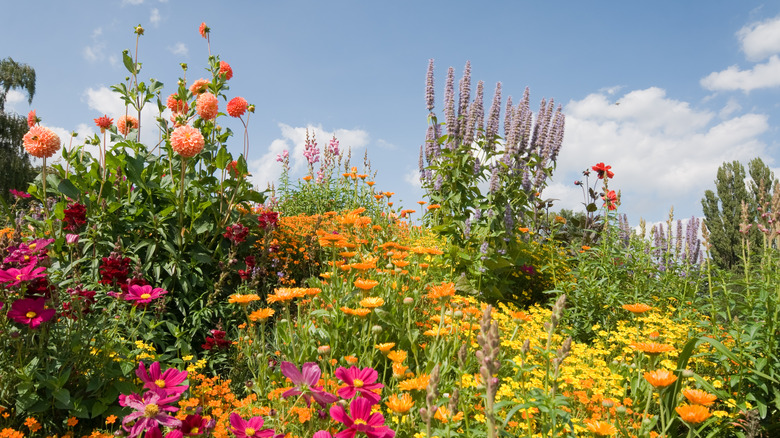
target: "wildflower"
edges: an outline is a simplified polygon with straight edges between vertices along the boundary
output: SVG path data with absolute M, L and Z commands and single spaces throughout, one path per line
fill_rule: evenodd
M 220 330 L 214 329 L 209 331 L 212 337 L 206 337 L 206 341 L 201 347 L 206 350 L 212 350 L 215 346 L 218 348 L 228 348 L 232 344 L 230 340 L 226 339 L 226 332 Z
M 375 345 L 376 350 L 377 349 L 384 354 L 388 354 L 390 351 L 396 344 L 392 342 L 388 342 L 390 343 L 383 343 Z
M 399 383 L 399 389 L 406 391 L 417 390 L 423 390 L 427 388 L 430 379 L 430 375 L 426 374 L 421 374 L 416 377 L 411 378 L 403 381 Z
M 379 284 L 376 280 L 366 279 L 359 278 L 354 281 L 355 288 L 356 287 L 363 290 L 370 290 Z
M 617 195 L 615 191 L 614 190 L 610 190 L 606 195 L 601 198 L 605 201 L 605 205 L 607 206 L 608 210 L 612 211 L 617 209 L 618 201 Z
M 148 304 L 153 300 L 159 298 L 169 292 L 160 288 L 154 288 L 150 285 L 139 285 L 133 284 L 128 287 L 127 294 L 123 297 L 127 301 L 134 301 L 133 305 L 135 306 Z
M 132 116 L 126 115 L 128 116 L 122 116 L 117 119 L 117 130 L 123 135 L 127 135 L 131 129 L 138 129 L 139 125 L 138 119 Z
M 676 411 L 683 421 L 692 424 L 698 424 L 703 422 L 711 416 L 711 413 L 707 407 L 697 404 L 692 405 L 683 405 L 676 407 Z
M 609 436 L 616 435 L 617 431 L 616 427 L 609 423 L 603 421 L 593 420 L 585 420 L 585 424 L 589 430 L 597 436 Z
M 261 429 L 264 423 L 262 416 L 255 416 L 248 420 L 244 420 L 238 413 L 232 412 L 230 415 L 231 432 L 238 438 L 271 437 L 275 435 L 273 429 Z
M 269 303 L 280 302 L 284 303 L 294 300 L 292 299 L 303 297 L 305 294 L 305 290 L 298 288 L 276 288 L 273 294 L 271 294 L 266 297 L 266 301 Z
M 60 149 L 60 138 L 51 129 L 43 127 L 39 125 L 35 125 L 23 136 L 23 144 L 26 151 L 31 155 L 38 158 L 47 158 L 53 156 L 56 151 Z
M 5 270 L 0 270 L 0 283 L 10 282 L 7 286 L 9 287 L 17 285 L 23 282 L 30 282 L 37 279 L 46 277 L 45 267 L 36 267 L 35 263 L 30 263 L 27 265 L 20 269 L 16 268 L 9 268 Z
M 108 117 L 109 116 L 105 115 L 104 116 L 94 119 L 94 121 L 101 131 L 101 133 L 104 133 L 113 123 L 113 119 Z
M 658 370 L 650 371 L 644 373 L 645 379 L 652 385 L 657 388 L 661 388 L 669 386 L 677 380 L 677 376 L 674 375 L 674 373 L 663 369 Z
M 362 398 L 354 399 L 350 404 L 350 410 L 351 416 L 348 415 L 343 407 L 337 404 L 330 408 L 330 416 L 336 421 L 345 425 L 347 429 L 340 432 L 336 436 L 347 438 L 345 437 L 353 438 L 359 431 L 371 438 L 391 438 L 395 436 L 395 432 L 391 429 L 384 425 L 384 416 L 380 413 L 371 413 L 371 408 L 372 404 L 369 400 Z
M 248 316 L 251 321 L 256 322 L 260 321 L 261 322 L 266 320 L 273 316 L 275 312 L 272 308 L 264 308 L 263 309 L 259 309 L 253 312 Z
M 385 302 L 383 301 L 385 300 L 380 297 L 366 297 L 359 302 L 360 306 L 367 308 L 374 308 L 382 306 Z
M 65 224 L 64 229 L 70 231 L 77 231 L 81 226 L 86 224 L 86 208 L 83 204 L 77 203 L 73 203 L 68 206 L 68 208 L 63 210 L 64 216 L 63 221 Z
M 596 165 L 592 166 L 592 170 L 596 172 L 599 179 L 604 179 L 605 175 L 608 179 L 612 179 L 614 177 L 614 173 L 610 170 L 612 166 L 608 166 L 601 162 Z
M 189 125 L 183 125 L 174 129 L 174 130 L 170 137 L 171 146 L 175 152 L 184 158 L 189 158 L 193 157 L 202 151 L 205 145 L 205 139 L 199 130 Z
M 110 416 L 106 417 L 105 424 L 107 425 L 113 425 L 118 417 L 115 415 L 108 415 Z
M 231 241 L 235 245 L 237 245 L 245 240 L 249 232 L 248 228 L 240 224 L 236 224 L 229 226 L 223 236 Z
M 632 343 L 631 347 L 639 351 L 643 352 L 647 354 L 654 355 L 667 352 L 671 352 L 676 349 L 671 345 L 654 343 Z
M 166 105 L 173 113 L 178 113 L 180 114 L 187 113 L 189 109 L 188 103 L 185 100 L 181 99 L 177 93 L 173 93 L 167 98 Z
M 73 427 L 77 425 L 78 423 L 78 419 L 75 417 L 69 417 L 67 420 L 66 424 L 70 427 Z
M 29 198 L 32 196 L 31 195 L 25 192 L 14 190 L 16 189 L 9 189 L 9 191 L 13 197 L 18 199 L 23 198 Z
M 348 386 L 338 389 L 338 395 L 344 399 L 349 399 L 353 397 L 358 393 L 363 397 L 371 401 L 372 405 L 378 403 L 381 398 L 374 390 L 381 389 L 384 385 L 376 382 L 378 377 L 377 371 L 370 367 L 361 369 L 355 366 L 353 366 L 348 369 L 341 367 L 334 372 L 334 375 Z
M 202 22 L 199 27 L 199 32 L 201 36 L 205 39 L 207 39 L 210 32 L 210 28 L 207 26 L 205 22 Z
M 188 385 L 181 385 L 186 380 L 188 371 L 180 371 L 174 368 L 169 368 L 162 372 L 159 361 L 154 362 L 149 366 L 148 373 L 143 361 L 141 361 L 135 375 L 143 382 L 145 388 L 152 390 L 164 392 L 167 396 L 180 395 L 188 388 Z
M 246 112 L 248 105 L 247 101 L 241 97 L 235 97 L 228 102 L 227 107 L 227 111 L 230 116 L 237 118 L 241 116 Z
M 358 358 L 357 357 L 348 355 L 349 356 L 344 356 L 344 359 L 348 364 L 353 365 L 357 364 L 358 360 Z
M 638 304 L 631 304 L 623 305 L 622 308 L 631 312 L 635 314 L 640 314 L 652 309 L 652 307 L 648 305 L 640 303 L 636 303 Z
M 407 357 L 407 352 L 403 350 L 395 350 L 390 352 L 387 356 L 392 362 L 397 363 L 401 363 L 405 361 Z
M 224 61 L 220 61 L 220 69 L 219 67 L 218 75 L 224 75 L 226 80 L 230 80 L 233 76 L 233 72 L 231 67 L 228 63 Z
M 41 323 L 51 320 L 55 315 L 56 311 L 53 309 L 45 309 L 45 298 L 26 298 L 17 300 L 12 303 L 8 312 L 7 317 L 19 323 L 28 325 L 33 329 L 38 328 Z
M 284 375 L 291 380 L 295 387 L 283 393 L 282 397 L 286 398 L 292 396 L 303 395 L 308 407 L 310 404 L 311 397 L 324 408 L 328 404 L 335 402 L 337 399 L 334 395 L 327 392 L 317 385 L 321 375 L 321 371 L 318 365 L 313 362 L 304 363 L 300 371 L 294 364 L 284 361 L 281 365 L 281 370 Z
M 196 109 L 197 113 L 202 119 L 207 120 L 212 120 L 217 116 L 218 112 L 218 101 L 215 95 L 209 92 L 204 92 L 199 95 L 196 101 Z
M 437 300 L 443 298 L 454 296 L 455 290 L 454 283 L 450 282 L 443 282 L 439 285 L 431 286 L 427 295 L 428 299 Z
M 167 427 L 177 427 L 181 425 L 181 421 L 167 414 L 167 412 L 177 412 L 178 408 L 167 404 L 177 400 L 178 396 L 164 396 L 164 393 L 153 391 L 149 391 L 141 396 L 134 394 L 124 397 L 120 396 L 120 404 L 136 410 L 126 416 L 122 421 L 122 425 L 125 430 L 129 432 L 129 438 L 137 437 L 146 430 L 156 427 L 160 425 Z
M 683 394 L 688 401 L 693 404 L 699 405 L 708 406 L 712 404 L 717 400 L 717 396 L 713 395 L 701 390 L 695 389 L 684 389 Z
M 451 422 L 456 422 L 460 421 L 463 417 L 463 412 L 459 412 L 455 415 L 452 415 L 451 411 L 445 406 L 439 406 L 434 414 L 434 418 L 445 424 Z
M 36 110 L 32 110 L 28 113 L 27 120 L 28 128 L 31 128 L 37 124 L 41 120 L 37 117 L 36 112 Z
M 25 420 L 24 424 L 32 431 L 30 432 L 36 432 L 41 429 L 41 426 L 37 420 L 33 417 L 27 417 Z
M 401 395 L 392 394 L 384 404 L 392 411 L 398 414 L 405 414 L 414 406 L 414 402 L 410 394 L 406 393 L 399 394 Z
M 207 91 L 210 84 L 209 80 L 203 79 L 198 79 L 192 83 L 189 89 L 193 95 L 198 95 Z
M 438 204 L 432 204 L 425 208 L 429 211 L 441 208 L 442 207 Z
M 392 367 L 393 373 L 393 377 L 399 379 L 405 376 L 407 369 L 408 371 L 408 366 L 406 366 L 401 363 L 399 363 L 393 362 Z

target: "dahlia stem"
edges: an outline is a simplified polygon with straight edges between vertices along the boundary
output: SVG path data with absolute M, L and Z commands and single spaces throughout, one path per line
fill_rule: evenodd
M 179 220 L 179 237 L 180 247 L 183 246 L 183 211 L 185 207 L 184 204 L 184 184 L 185 170 L 187 165 L 186 158 L 182 157 L 181 169 L 180 184 L 180 193 Z

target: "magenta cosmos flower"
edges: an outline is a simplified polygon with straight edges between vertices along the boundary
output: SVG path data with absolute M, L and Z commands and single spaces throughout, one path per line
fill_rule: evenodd
M 317 385 L 321 375 L 321 371 L 319 367 L 316 363 L 310 362 L 304 363 L 300 372 L 295 365 L 289 362 L 282 362 L 280 369 L 284 375 L 289 378 L 295 387 L 282 394 L 284 398 L 297 395 L 303 395 L 308 407 L 310 404 L 310 398 L 314 398 L 315 401 L 323 407 L 336 401 L 337 397 L 325 391 Z
M 23 282 L 28 282 L 42 277 L 46 277 L 45 267 L 36 267 L 34 263 L 31 263 L 20 269 L 14 268 L 10 268 L 6 270 L 0 270 L 0 282 L 5 283 L 10 281 L 9 287 L 17 285 Z
M 148 391 L 142 397 L 135 393 L 125 397 L 120 397 L 120 401 L 123 406 L 131 407 L 136 410 L 126 416 L 122 421 L 122 425 L 125 430 L 129 432 L 129 437 L 133 438 L 138 436 L 146 430 L 161 426 L 174 428 L 181 426 L 181 421 L 168 414 L 167 412 L 175 412 L 179 409 L 168 404 L 178 400 L 178 396 L 164 397 L 162 393 L 154 391 Z
M 55 309 L 45 309 L 45 298 L 40 298 L 34 299 L 28 298 L 14 301 L 11 305 L 7 315 L 11 319 L 17 322 L 28 325 L 34 329 L 39 327 L 41 323 L 51 320 L 55 315 Z
M 383 384 L 376 382 L 378 375 L 377 371 L 370 367 L 361 369 L 355 366 L 353 366 L 348 369 L 341 367 L 336 370 L 334 375 L 348 386 L 338 389 L 338 395 L 345 399 L 352 399 L 358 392 L 363 397 L 375 404 L 382 398 L 375 390 L 383 388 Z
M 146 431 L 143 438 L 163 438 L 162 431 L 156 426 Z M 184 435 L 183 432 L 177 429 L 175 429 L 168 432 L 165 436 L 165 438 L 183 438 Z
M 133 305 L 145 305 L 169 292 L 160 288 L 153 288 L 149 285 L 130 285 L 124 299 L 128 301 L 134 301 Z
M 370 438 L 394 438 L 395 432 L 384 424 L 384 416 L 380 413 L 371 413 L 372 402 L 365 398 L 357 398 L 350 403 L 351 418 L 346 412 L 343 407 L 337 404 L 333 405 L 330 409 L 330 415 L 336 421 L 344 424 L 348 428 L 337 433 L 334 438 L 352 438 L 359 432 L 363 433 Z
M 180 396 L 189 386 L 181 384 L 187 379 L 188 371 L 180 371 L 171 367 L 162 372 L 159 361 L 152 363 L 149 367 L 148 372 L 142 360 L 136 372 L 137 377 L 143 382 L 145 388 L 155 391 L 160 391 L 169 396 Z
M 230 414 L 231 432 L 238 438 L 273 437 L 274 433 L 273 429 L 261 429 L 264 423 L 262 416 L 255 416 L 248 420 L 244 420 L 238 413 L 234 412 Z

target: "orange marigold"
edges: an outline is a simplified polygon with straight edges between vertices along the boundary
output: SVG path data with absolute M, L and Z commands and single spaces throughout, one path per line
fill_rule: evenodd
M 661 388 L 669 386 L 677 380 L 677 376 L 675 376 L 673 372 L 662 369 L 650 371 L 644 373 L 645 379 L 652 385 L 657 388 Z
M 377 349 L 381 352 L 385 354 L 387 354 L 396 344 L 392 342 L 388 342 L 390 343 L 386 343 L 376 344 L 375 347 Z
M 252 302 L 260 300 L 260 297 L 256 294 L 233 294 L 228 298 L 229 303 L 234 304 L 247 305 Z
M 379 297 L 366 297 L 359 302 L 360 306 L 367 308 L 374 308 L 382 306 L 385 302 L 383 298 Z
M 717 400 L 717 396 L 698 389 L 687 389 L 683 391 L 683 394 L 688 401 L 693 404 L 699 405 L 708 406 L 712 404 Z
M 640 303 L 635 303 L 637 304 L 627 304 L 622 306 L 622 308 L 631 312 L 635 314 L 640 314 L 652 309 L 652 307 L 648 305 Z
M 274 315 L 275 311 L 270 308 L 262 308 L 264 309 L 259 309 L 249 314 L 249 319 L 254 322 L 263 321 L 267 320 Z
M 682 405 L 675 408 L 676 412 L 680 415 L 681 419 L 687 423 L 694 424 L 698 424 L 703 422 L 708 419 L 711 415 L 711 413 L 707 407 L 700 405 Z
M 390 396 L 385 404 L 392 411 L 398 414 L 405 414 L 414 406 L 414 402 L 410 394 L 406 393 L 403 393 L 399 395 L 393 394 Z
M 395 350 L 390 352 L 387 356 L 392 362 L 396 363 L 400 363 L 404 362 L 407 358 L 408 355 L 406 351 L 402 350 Z
M 193 157 L 202 151 L 205 145 L 205 140 L 200 130 L 188 125 L 182 125 L 182 126 L 175 128 L 170 138 L 171 145 L 174 151 L 175 152 L 184 158 L 189 158 Z
M 430 375 L 426 374 L 420 374 L 419 376 L 408 379 L 400 382 L 398 388 L 404 391 L 419 390 L 423 390 L 427 388 L 430 379 Z
M 355 288 L 356 287 L 363 290 L 369 290 L 373 288 L 379 284 L 377 280 L 365 279 L 359 278 L 354 281 Z
M 430 287 L 427 295 L 428 299 L 437 300 L 441 298 L 450 297 L 455 295 L 455 288 L 454 283 L 450 282 L 442 282 L 442 284 Z
M 43 127 L 39 125 L 35 125 L 23 136 L 23 144 L 26 151 L 31 155 L 38 158 L 47 158 L 52 156 L 60 147 L 60 138 L 51 129 Z

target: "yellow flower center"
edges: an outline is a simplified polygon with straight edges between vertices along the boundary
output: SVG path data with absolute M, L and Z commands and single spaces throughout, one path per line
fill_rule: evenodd
M 354 379 L 353 382 L 353 386 L 356 388 L 360 388 L 364 386 L 364 382 L 360 379 Z
M 152 418 L 156 416 L 159 412 L 159 406 L 156 404 L 152 403 L 148 405 L 147 405 L 144 410 L 144 416 L 148 418 Z
M 157 381 L 156 379 L 154 383 L 158 386 L 158 387 L 163 388 L 167 385 L 166 384 L 165 380 L 159 379 Z
M 19 281 L 21 281 L 22 277 L 22 274 L 20 274 L 16 276 L 16 280 Z
M 254 436 L 255 432 L 255 429 L 250 427 L 249 427 L 245 429 L 245 432 L 246 436 Z
M 199 429 L 198 427 L 194 427 L 190 429 L 190 434 L 194 435 L 198 435 L 199 433 Z
M 367 424 L 365 420 L 359 419 L 355 419 L 354 422 L 355 425 L 365 425 Z
M 37 313 L 30 311 L 31 312 L 27 312 L 25 315 L 28 319 L 32 319 L 36 317 L 37 315 Z
M 140 296 L 143 299 L 148 299 L 152 296 L 150 294 L 146 293 L 145 293 Z

